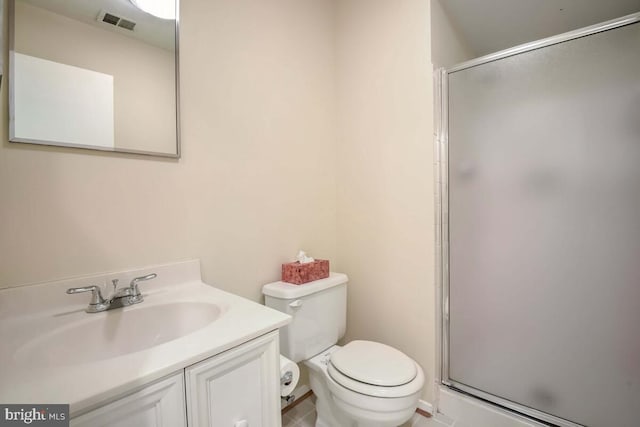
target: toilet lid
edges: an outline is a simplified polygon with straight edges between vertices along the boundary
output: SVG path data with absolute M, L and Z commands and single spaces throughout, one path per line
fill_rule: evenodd
M 399 398 L 419 394 L 421 391 L 425 381 L 422 369 L 416 363 L 417 375 L 413 380 L 405 384 L 397 386 L 381 386 L 373 385 L 361 382 L 348 377 L 336 369 L 332 363 L 328 363 L 327 368 L 329 386 L 330 390 L 333 382 L 337 387 L 341 387 L 356 393 L 374 397 L 387 398 Z
M 330 363 L 342 374 L 356 381 L 377 386 L 399 386 L 410 382 L 417 376 L 417 370 L 415 362 L 403 353 L 389 346 L 379 343 L 368 341 L 361 341 L 357 340 L 349 343 L 337 351 L 331 354 Z

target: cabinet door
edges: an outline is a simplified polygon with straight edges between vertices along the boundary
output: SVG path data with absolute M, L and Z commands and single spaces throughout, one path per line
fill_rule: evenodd
M 279 361 L 278 332 L 275 331 L 189 367 L 185 371 L 186 376 L 187 414 L 189 427 L 281 427 L 279 399 Z
M 139 391 L 75 418 L 71 419 L 70 423 L 71 427 L 186 427 L 186 421 L 184 391 L 184 373 L 180 373 L 159 381 Z

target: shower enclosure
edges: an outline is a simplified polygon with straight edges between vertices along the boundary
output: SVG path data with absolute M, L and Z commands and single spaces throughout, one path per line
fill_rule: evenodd
M 437 144 L 439 195 L 438 231 L 441 307 L 441 383 L 448 386 L 542 421 L 558 426 L 640 427 L 640 13 L 609 22 L 514 48 L 441 71 L 438 77 L 440 112 Z

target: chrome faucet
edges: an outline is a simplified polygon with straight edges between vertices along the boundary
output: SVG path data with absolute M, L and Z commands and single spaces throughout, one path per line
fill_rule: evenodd
M 89 286 L 85 287 L 70 288 L 65 292 L 68 294 L 72 294 L 84 292 L 92 292 L 92 296 L 89 305 L 85 311 L 88 313 L 95 313 L 107 310 L 109 309 L 110 303 L 103 298 L 101 292 L 100 287 L 96 286 Z
M 92 286 L 73 288 L 66 290 L 67 294 L 72 294 L 84 292 L 92 292 L 91 299 L 89 305 L 85 311 L 88 313 L 95 313 L 140 303 L 144 300 L 143 296 L 140 292 L 138 285 L 139 282 L 153 279 L 157 277 L 157 274 L 153 273 L 148 275 L 137 277 L 131 280 L 129 286 L 117 289 L 118 279 L 112 279 L 113 292 L 112 296 L 108 299 L 103 298 L 100 287 L 96 286 Z

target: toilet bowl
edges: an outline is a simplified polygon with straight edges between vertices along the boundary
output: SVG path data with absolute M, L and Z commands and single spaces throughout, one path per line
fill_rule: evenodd
M 302 363 L 309 368 L 311 387 L 317 397 L 316 406 L 318 417 L 316 427 L 396 427 L 409 420 L 415 411 L 424 382 L 424 375 L 422 370 L 416 363 L 400 352 L 382 344 L 368 341 L 353 341 L 344 347 L 334 346 L 321 354 Z M 348 376 L 337 368 L 332 361 L 332 356 L 339 360 L 340 352 L 352 352 L 357 345 L 358 350 L 366 348 L 370 356 L 375 356 L 376 349 L 382 349 L 386 354 L 388 349 L 396 351 L 401 363 L 407 361 L 413 365 L 415 375 L 408 381 L 403 383 L 404 379 L 391 380 L 391 376 L 387 377 L 388 383 L 398 382 L 396 385 L 377 385 L 365 382 Z M 386 366 L 394 370 L 396 359 L 390 357 Z M 374 382 L 381 377 L 375 374 L 366 380 Z M 369 369 L 374 369 L 375 364 L 365 363 Z M 385 367 L 377 366 L 379 372 L 385 371 Z
M 341 347 L 336 345 L 339 339 L 343 337 L 346 327 L 346 294 L 347 275 L 332 272 L 329 277 L 302 285 L 294 285 L 283 282 L 270 283 L 262 287 L 266 305 L 292 315 L 292 322 L 280 330 L 280 347 L 282 355 L 296 362 L 303 362 L 309 369 L 310 386 L 316 397 L 317 427 L 397 427 L 410 419 L 417 407 L 419 397 L 425 381 L 424 373 L 418 364 L 399 350 L 380 343 L 358 340 L 350 342 Z

